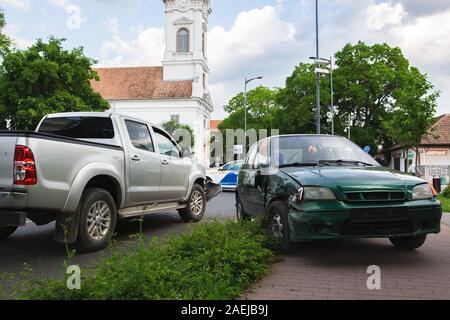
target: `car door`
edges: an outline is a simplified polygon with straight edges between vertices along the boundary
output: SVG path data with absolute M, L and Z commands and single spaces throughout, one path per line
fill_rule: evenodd
M 255 171 L 253 167 L 254 162 L 257 152 L 257 144 L 253 145 L 248 154 L 244 164 L 239 174 L 238 183 L 238 194 L 243 208 L 248 214 L 253 215 L 252 209 L 248 200 L 250 191 L 251 192 L 254 185 Z
M 265 214 L 265 202 L 266 188 L 268 179 L 269 155 L 269 139 L 265 139 L 258 142 L 257 147 L 257 151 L 251 172 L 252 175 L 251 184 L 249 184 L 247 194 L 248 199 L 247 199 L 249 207 L 253 215 Z
M 181 149 L 167 133 L 153 126 L 153 130 L 161 159 L 162 169 L 160 188 L 160 196 L 161 200 L 176 201 L 183 199 L 186 195 L 188 187 L 188 169 L 191 164 L 190 158 L 183 158 L 181 154 Z
M 160 155 L 156 152 L 155 145 L 152 138 L 150 129 L 147 124 L 131 120 L 124 119 L 124 124 L 128 134 L 129 142 L 128 153 L 129 159 L 127 159 L 128 167 L 128 184 L 130 201 L 132 205 L 138 205 L 152 203 L 158 201 L 160 191 L 161 169 L 161 162 Z

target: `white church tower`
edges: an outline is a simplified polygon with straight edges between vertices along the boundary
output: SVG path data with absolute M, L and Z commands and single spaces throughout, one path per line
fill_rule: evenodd
M 163 63 L 164 71 L 164 81 L 193 80 L 193 97 L 203 98 L 209 96 L 208 85 L 209 68 L 207 58 L 207 44 L 208 18 L 212 11 L 211 9 L 210 0 L 163 0 L 166 7 L 166 49 Z
M 163 0 L 166 17 L 166 48 L 161 66 L 122 67 L 114 68 L 96 68 L 100 81 L 92 81 L 91 86 L 109 102 L 113 111 L 138 118 L 157 125 L 164 123 L 170 120 L 189 125 L 194 130 L 195 138 L 195 155 L 199 162 L 207 167 L 209 163 L 210 120 L 213 108 L 208 85 L 209 71 L 207 55 L 207 42 L 208 20 L 211 10 L 210 0 Z

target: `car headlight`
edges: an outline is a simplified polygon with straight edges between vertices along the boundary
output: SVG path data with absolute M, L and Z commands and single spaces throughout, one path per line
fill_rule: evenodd
M 307 200 L 336 200 L 336 198 L 332 190 L 328 189 L 329 188 L 317 187 L 305 187 L 304 190 L 304 199 Z
M 422 184 L 413 188 L 412 194 L 412 198 L 413 200 L 430 199 L 434 197 L 434 194 L 432 189 L 429 184 Z

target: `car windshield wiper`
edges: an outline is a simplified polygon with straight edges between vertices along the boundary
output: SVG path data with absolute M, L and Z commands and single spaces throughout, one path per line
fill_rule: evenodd
M 299 167 L 316 166 L 320 166 L 321 164 L 320 162 L 316 161 L 310 161 L 306 162 L 296 162 L 288 164 L 279 165 L 279 168 L 294 167 Z
M 358 164 L 366 166 L 374 166 L 374 165 L 369 163 L 357 160 L 320 160 L 319 163 L 326 163 L 347 164 Z

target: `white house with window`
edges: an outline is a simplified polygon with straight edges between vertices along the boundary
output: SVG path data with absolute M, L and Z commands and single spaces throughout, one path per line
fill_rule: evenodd
M 209 166 L 209 125 L 213 108 L 208 85 L 209 71 L 207 55 L 207 42 L 208 20 L 211 10 L 210 0 L 163 0 L 166 17 L 166 48 L 161 66 L 124 67 L 120 68 L 97 68 L 101 81 L 92 81 L 91 86 L 109 102 L 113 111 L 145 120 L 151 123 L 160 124 L 167 121 L 174 120 L 192 127 L 194 131 L 196 141 L 194 149 L 197 159 L 205 166 Z

